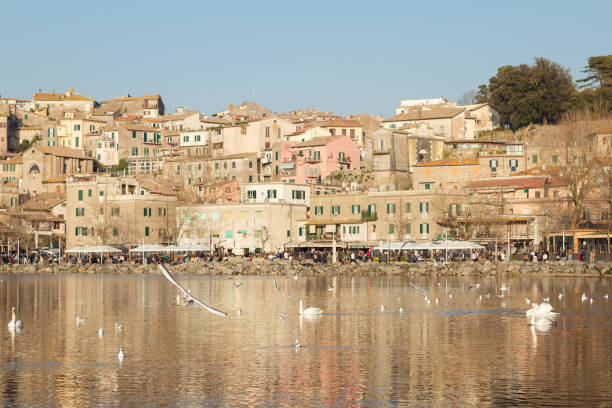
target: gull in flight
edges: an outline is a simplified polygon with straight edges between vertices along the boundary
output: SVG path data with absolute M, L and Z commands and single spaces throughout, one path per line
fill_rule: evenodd
M 274 286 L 274 291 L 279 294 L 288 297 L 290 297 L 291 296 L 285 293 L 280 291 L 277 284 L 277 283 L 275 278 L 273 282 Z
M 236 281 L 233 281 L 233 284 L 235 288 L 239 288 L 242 285 L 246 284 L 245 282 L 241 282 L 237 283 Z
M 102 338 L 104 334 L 104 331 L 102 327 L 100 327 L 96 332 L 100 338 Z
M 381 311 L 385 311 L 387 309 L 385 305 L 381 304 L 380 309 Z
M 84 324 L 86 319 L 84 318 L 82 318 L 77 315 L 76 318 L 76 326 L 78 327 L 82 324 Z
M 161 264 L 157 265 L 161 271 L 167 279 L 181 291 L 187 299 L 196 303 L 211 313 L 216 314 L 222 316 L 227 316 L 227 313 L 207 305 L 195 298 L 176 281 L 165 267 Z
M 299 270 L 297 271 L 296 272 L 293 277 L 294 280 L 298 280 L 299 278 L 300 271 Z
M 114 328 L 116 332 L 122 331 L 122 324 L 120 324 L 117 322 L 116 321 Z
M 472 283 L 469 287 L 468 285 L 468 290 L 474 288 L 474 289 L 478 289 L 482 286 L 481 285 L 480 283 Z
M 409 282 L 409 285 L 418 290 L 421 290 L 423 291 L 426 290 L 418 286 L 411 282 Z

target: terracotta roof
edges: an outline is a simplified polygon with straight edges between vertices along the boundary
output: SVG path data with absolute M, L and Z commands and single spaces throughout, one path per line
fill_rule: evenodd
M 139 119 L 143 118 L 142 117 L 142 115 L 128 115 L 130 116 L 120 117 L 116 118 L 115 120 L 116 122 L 131 121 Z
M 344 119 L 334 119 L 334 120 L 322 122 L 318 123 L 319 126 L 323 128 L 326 127 L 360 127 L 362 126 L 360 121 L 358 120 Z
M 10 187 L 18 187 L 18 182 L 14 180 L 10 181 L 8 181 L 3 185 Z
M 136 97 L 132 97 L 130 94 L 123 96 L 103 101 L 102 103 L 116 102 L 121 101 L 130 101 L 145 100 L 150 100 L 159 99 L 160 95 L 159 94 L 147 95 Z
M 34 94 L 33 101 L 62 101 L 66 100 L 93 101 L 92 99 L 79 95 L 74 94 L 68 95 L 64 93 L 44 93 L 38 92 Z
M 18 127 L 19 132 L 20 131 L 37 130 L 43 130 L 39 127 L 31 126 L 20 126 L 22 127 Z
M 148 132 L 157 132 L 161 133 L 161 129 L 148 126 L 138 123 L 122 123 L 120 126 L 127 130 L 131 130 Z
M 549 187 L 562 187 L 567 185 L 567 183 L 563 178 L 559 177 L 513 177 L 509 178 L 498 178 L 478 181 L 468 184 L 465 188 L 474 190 L 483 189 L 501 188 L 514 189 L 537 188 L 544 187 L 547 183 Z
M 8 158 L 5 160 L 0 161 L 3 165 L 5 163 L 8 164 L 22 164 L 23 162 L 23 158 L 20 154 L 19 156 L 16 156 Z
M 27 201 L 23 204 L 22 209 L 25 210 L 47 210 L 56 205 L 66 200 L 66 195 L 63 193 L 41 193 Z
M 479 158 L 446 158 L 434 161 L 416 164 L 417 167 L 446 166 L 450 166 L 471 165 L 479 165 Z
M 61 183 L 65 182 L 68 176 L 66 175 L 59 175 L 61 176 L 51 177 L 49 178 L 44 180 L 44 182 L 49 183 Z
M 556 165 L 558 166 L 535 166 L 524 170 L 520 172 L 513 173 L 512 176 L 525 176 L 529 175 L 538 176 L 556 176 L 554 177 L 560 176 L 567 167 L 563 166 Z
M 383 122 L 410 121 L 435 119 L 452 118 L 465 111 L 464 107 L 451 108 L 449 107 L 427 107 L 429 108 L 413 109 L 398 115 L 392 118 L 383 120 Z
M 149 119 L 145 119 L 145 121 L 154 123 L 171 121 L 178 120 L 182 120 L 188 117 L 195 115 L 199 115 L 199 113 L 195 111 L 191 111 L 182 113 L 174 114 L 169 114 L 161 116 L 161 117 Z
M 346 136 L 339 135 L 337 136 L 332 136 L 318 137 L 314 138 L 309 141 L 297 143 L 292 146 L 298 148 L 305 147 L 310 147 L 326 145 L 327 144 L 338 139 Z
M 69 157 L 81 159 L 85 159 L 87 158 L 84 150 L 80 149 L 76 149 L 63 147 L 58 147 L 36 146 L 32 146 L 29 150 L 33 149 L 37 149 L 42 152 L 46 154 L 50 154 L 56 156 L 65 157 Z

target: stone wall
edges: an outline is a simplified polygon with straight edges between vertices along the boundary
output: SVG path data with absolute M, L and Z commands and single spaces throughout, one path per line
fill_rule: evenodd
M 250 275 L 291 276 L 299 272 L 301 276 L 397 276 L 401 275 L 412 276 L 418 275 L 445 276 L 497 276 L 520 275 L 553 276 L 593 276 L 612 277 L 612 264 L 608 263 L 589 264 L 577 261 L 565 262 L 548 262 L 543 264 L 518 262 L 493 263 L 489 262 L 475 263 L 454 263 L 433 265 L 429 263 L 408 264 L 404 263 L 385 264 L 381 263 L 364 263 L 327 265 L 284 261 L 264 261 L 259 259 L 252 262 L 243 262 L 234 259 L 224 262 L 206 262 L 198 260 L 193 262 L 169 266 L 170 273 L 181 275 Z M 71 273 L 94 274 L 159 274 L 160 272 L 156 265 L 133 265 L 129 264 L 87 265 L 80 266 L 67 264 L 57 265 L 18 265 L 6 264 L 0 266 L 0 273 L 33 274 L 54 274 Z

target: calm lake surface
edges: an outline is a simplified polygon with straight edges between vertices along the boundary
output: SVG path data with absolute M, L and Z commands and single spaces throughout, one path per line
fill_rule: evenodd
M 0 334 L 0 406 L 100 406 L 314 406 L 556 406 L 612 406 L 612 300 L 605 300 L 604 293 L 612 294 L 612 280 L 589 278 L 482 278 L 480 290 L 466 289 L 471 282 L 468 278 L 388 278 L 382 277 L 277 279 L 278 287 L 291 295 L 290 299 L 274 292 L 272 277 L 239 277 L 244 284 L 237 289 L 227 277 L 177 277 L 195 297 L 230 314 L 226 317 L 215 316 L 200 308 L 176 305 L 177 290 L 161 276 L 0 276 L 0 308 L 2 319 Z M 558 325 L 543 331 L 528 325 L 524 313 L 527 309 L 525 297 L 538 301 L 547 296 L 559 315 Z M 300 296 L 305 305 L 324 308 L 322 317 L 310 318 L 298 316 Z M 19 334 L 7 330 L 12 305 L 25 326 Z M 510 291 L 499 297 L 502 284 L 510 284 Z M 126 356 L 121 364 L 116 356 L 121 346 Z M 86 318 L 83 325 L 76 326 L 76 315 Z M 583 292 L 594 301 L 581 302 Z M 291 347 L 297 337 L 303 348 Z M 105 332 L 101 338 L 96 332 L 101 326 Z M 114 329 L 116 322 L 122 324 L 121 332 Z

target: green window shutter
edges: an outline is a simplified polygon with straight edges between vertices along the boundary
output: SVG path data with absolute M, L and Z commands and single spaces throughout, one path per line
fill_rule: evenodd
M 422 202 L 420 203 L 419 204 L 420 211 L 422 214 L 423 210 L 423 203 Z
M 394 234 L 394 224 L 389 224 L 389 234 Z
M 143 216 L 145 216 L 146 218 L 147 214 L 147 210 L 145 207 L 143 210 Z
M 90 189 L 88 189 L 88 197 L 92 197 L 92 190 Z
M 278 160 L 279 158 L 279 153 L 277 150 L 275 153 L 275 159 Z
M 532 161 L 534 164 L 537 163 L 537 156 L 535 153 L 532 157 Z
M 136 139 L 136 131 L 132 131 L 132 138 L 135 139 Z
M 81 201 L 83 200 L 83 190 L 78 190 L 78 200 Z
M 79 236 L 79 227 L 75 227 L 75 236 Z
M 149 236 L 149 227 L 145 227 L 145 236 Z
M 79 137 L 75 137 L 75 147 L 79 147 Z
M 420 235 L 421 234 L 423 233 L 423 224 L 419 224 Z
M 429 233 L 429 224 L 425 224 L 426 228 L 426 232 Z
M 409 213 L 411 212 L 411 203 L 406 203 L 406 212 Z
M 410 224 L 406 224 L 405 227 L 405 234 L 410 234 L 411 232 L 411 226 Z
M 76 208 L 76 215 L 74 215 L 78 217 L 80 213 L 80 212 L 79 208 Z

